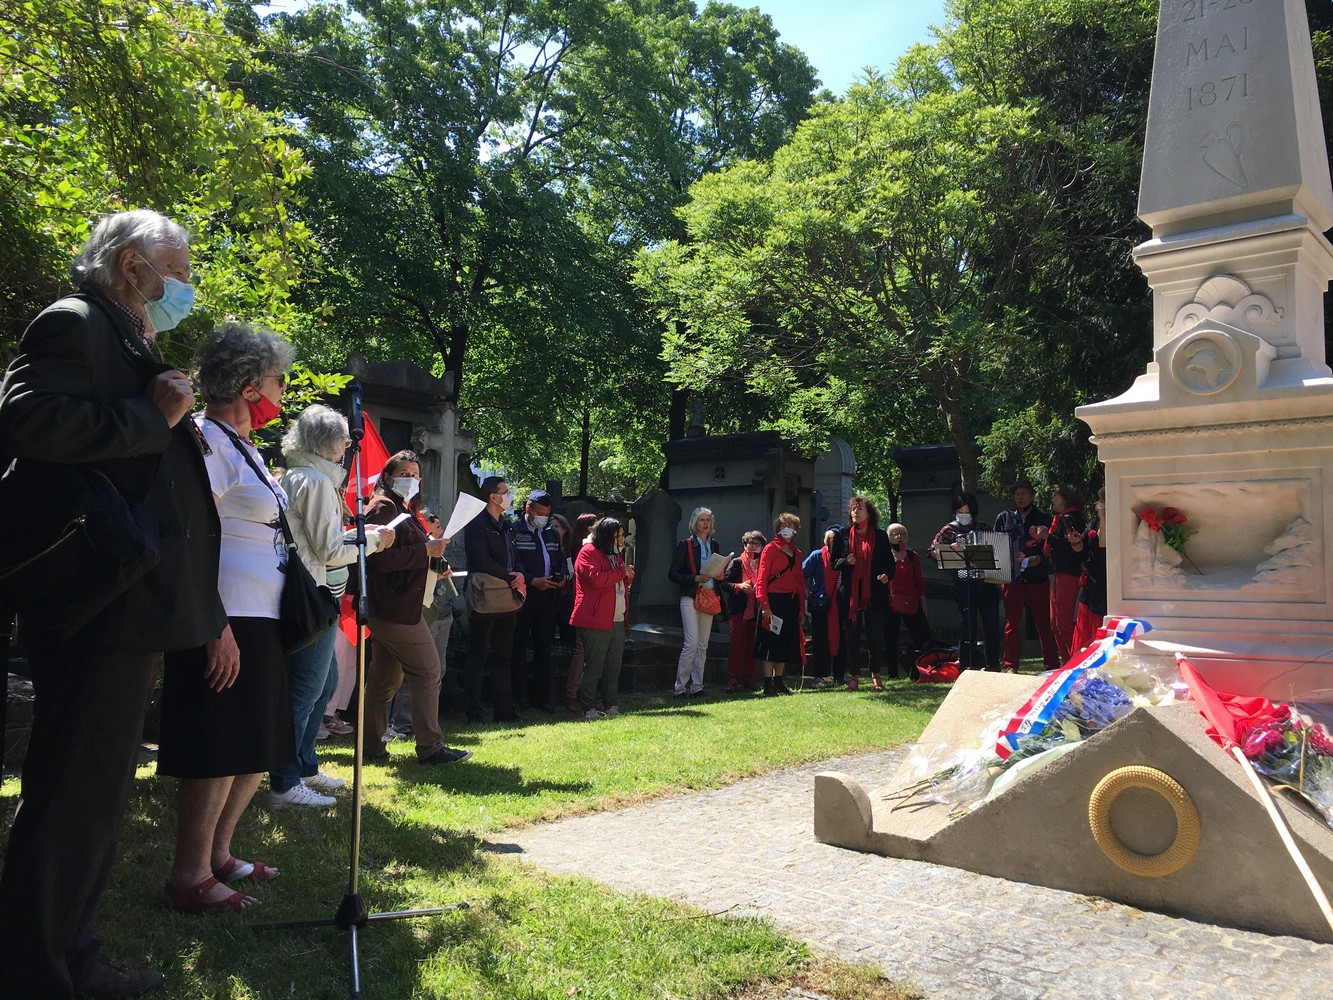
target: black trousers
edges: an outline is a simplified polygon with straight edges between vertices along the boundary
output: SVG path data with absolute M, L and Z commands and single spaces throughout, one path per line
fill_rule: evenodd
M 900 625 L 905 622 L 914 648 L 918 653 L 926 647 L 931 639 L 931 630 L 924 611 L 919 608 L 916 612 L 910 615 L 899 614 L 890 610 L 885 617 L 887 629 L 887 648 L 891 675 L 897 677 L 906 673 L 901 666 L 901 655 L 899 647 Z
M 959 669 L 983 669 L 998 671 L 1002 663 L 999 618 L 999 587 L 979 580 L 954 579 L 956 602 L 960 617 Z M 980 617 L 984 638 L 984 664 L 976 662 L 977 617 Z
M 512 648 L 511 665 L 512 685 L 521 703 L 542 706 L 554 703 L 550 663 L 551 649 L 556 627 L 557 601 L 560 592 L 556 590 L 542 590 L 529 589 L 524 605 L 516 614 Z M 530 645 L 532 650 L 531 672 L 528 671 L 527 652 Z
M 18 998 L 64 998 L 72 996 L 98 959 L 100 944 L 92 928 L 92 918 L 116 852 L 117 840 L 134 777 L 146 708 L 156 674 L 158 654 L 101 648 L 95 636 L 84 634 L 60 645 L 28 640 L 26 647 L 35 690 L 34 721 L 22 776 L 22 803 L 11 830 L 0 891 L 0 996 Z
M 852 676 L 860 675 L 862 634 L 864 630 L 864 640 L 869 649 L 869 670 L 873 676 L 883 672 L 886 660 L 885 653 L 885 614 L 883 610 L 872 607 L 860 610 L 856 622 L 851 622 L 848 609 L 842 609 L 843 616 L 841 622 L 842 640 L 846 648 L 846 665 L 848 674 Z
M 465 707 L 469 720 L 480 720 L 484 715 L 482 707 L 482 681 L 488 670 L 491 677 L 491 696 L 495 721 L 510 721 L 515 715 L 510 668 L 513 639 L 517 612 L 508 612 L 501 614 L 469 614 L 469 645 L 468 664 L 465 682 Z

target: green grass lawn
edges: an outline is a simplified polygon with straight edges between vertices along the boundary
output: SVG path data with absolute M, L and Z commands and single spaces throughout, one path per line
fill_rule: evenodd
M 517 726 L 446 728 L 446 741 L 476 751 L 465 764 L 430 768 L 417 765 L 409 744 L 394 743 L 390 763 L 365 767 L 361 891 L 372 912 L 467 903 L 467 909 L 432 918 L 372 923 L 361 934 L 363 981 L 367 997 L 532 998 L 768 998 L 795 982 L 815 986 L 840 999 L 904 996 L 872 972 L 822 960 L 763 921 L 706 915 L 661 900 L 615 893 L 587 880 L 551 877 L 483 848 L 488 836 L 505 828 L 731 782 L 767 771 L 912 740 L 923 728 L 947 689 L 896 681 L 887 692 L 808 691 L 788 698 L 715 698 L 686 704 L 667 697 L 626 697 L 621 718 L 588 724 L 565 713 Z M 175 781 L 157 778 L 151 765 L 142 769 L 98 922 L 110 957 L 155 966 L 168 973 L 168 996 L 180 998 L 339 998 L 347 995 L 347 935 L 332 929 L 258 930 L 261 921 L 330 916 L 347 890 L 350 792 L 333 812 L 268 812 L 262 789 L 236 833 L 235 852 L 279 867 L 282 877 L 255 890 L 263 904 L 241 914 L 201 918 L 171 913 L 156 902 L 172 850 Z M 347 741 L 323 747 L 324 770 L 351 780 L 352 756 Z M 0 791 L 6 833 L 19 783 L 10 778 Z

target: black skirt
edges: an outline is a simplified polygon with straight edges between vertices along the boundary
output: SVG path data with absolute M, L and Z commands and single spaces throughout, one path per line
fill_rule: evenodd
M 277 619 L 232 617 L 229 622 L 240 653 L 240 669 L 234 683 L 222 691 L 213 691 L 204 677 L 207 650 L 203 647 L 165 655 L 158 773 L 179 778 L 209 778 L 266 772 L 296 760 L 293 715 Z
M 754 655 L 757 660 L 788 664 L 799 664 L 801 660 L 800 642 L 801 630 L 799 595 L 787 593 L 774 593 L 769 595 L 769 604 L 774 615 L 783 620 L 781 632 L 776 635 L 763 627 L 762 623 L 757 624 Z

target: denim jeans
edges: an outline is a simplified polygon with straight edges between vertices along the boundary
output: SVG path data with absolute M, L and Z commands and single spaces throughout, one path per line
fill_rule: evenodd
M 292 789 L 303 777 L 311 777 L 319 770 L 315 746 L 325 707 L 337 687 L 338 672 L 334 655 L 335 625 L 313 643 L 298 652 L 287 655 L 286 661 L 294 724 L 297 753 L 296 759 L 270 773 L 270 788 L 279 793 Z

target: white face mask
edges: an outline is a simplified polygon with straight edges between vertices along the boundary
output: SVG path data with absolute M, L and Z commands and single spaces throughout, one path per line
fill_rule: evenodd
M 393 480 L 393 490 L 397 494 L 407 503 L 414 498 L 419 491 L 419 481 L 413 477 L 407 476 L 405 477 L 395 477 Z
M 778 534 L 785 539 L 789 540 L 795 536 L 796 530 L 790 527 L 784 527 L 779 530 Z
M 506 493 L 501 496 L 498 503 L 503 512 L 511 509 L 513 501 L 511 493 Z
M 544 529 L 550 521 L 549 515 L 534 515 L 532 519 L 533 525 L 539 530 Z
M 957 523 L 962 526 L 968 526 L 972 523 L 973 519 L 972 515 L 969 513 L 960 513 L 956 515 Z

